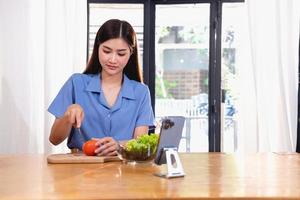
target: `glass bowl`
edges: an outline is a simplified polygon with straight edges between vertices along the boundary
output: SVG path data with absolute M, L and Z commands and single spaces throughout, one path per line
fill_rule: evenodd
M 157 146 L 158 140 L 158 135 L 153 134 L 151 135 L 143 135 L 136 139 L 129 140 L 126 144 L 122 145 L 120 143 L 117 151 L 119 158 L 125 162 L 134 162 L 138 163 L 149 162 L 153 161 L 156 155 Z

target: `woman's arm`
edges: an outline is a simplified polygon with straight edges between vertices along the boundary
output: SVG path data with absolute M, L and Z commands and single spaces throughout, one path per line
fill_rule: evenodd
M 68 119 L 65 118 L 67 117 L 61 117 L 63 118 L 59 118 L 55 119 L 55 120 L 51 129 L 51 133 L 49 137 L 49 140 L 52 144 L 57 145 L 64 141 L 68 136 L 71 130 L 72 126 L 73 125 L 69 123 Z
M 72 126 L 75 126 L 79 128 L 84 117 L 84 113 L 83 110 L 80 105 L 76 104 L 71 104 L 73 105 L 69 106 L 63 117 L 55 119 L 54 123 L 51 129 L 51 134 L 50 132 L 49 140 L 52 144 L 57 145 L 64 141 L 68 136 L 70 133 Z
M 133 135 L 135 139 L 139 136 L 146 134 L 148 134 L 148 128 L 149 130 L 148 126 L 138 126 L 140 127 L 136 127 L 134 131 L 134 135 Z

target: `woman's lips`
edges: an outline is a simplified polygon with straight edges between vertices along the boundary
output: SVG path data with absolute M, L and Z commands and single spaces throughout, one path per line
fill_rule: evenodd
M 107 67 L 111 70 L 116 70 L 118 67 L 117 66 L 107 65 Z

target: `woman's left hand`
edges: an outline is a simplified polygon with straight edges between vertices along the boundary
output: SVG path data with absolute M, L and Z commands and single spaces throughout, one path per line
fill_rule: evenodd
M 100 156 L 113 156 L 117 155 L 118 142 L 116 141 L 111 137 L 105 137 L 100 139 L 98 138 L 94 138 L 92 139 L 97 140 L 96 144 L 97 148 L 96 147 L 95 153 L 99 155 Z

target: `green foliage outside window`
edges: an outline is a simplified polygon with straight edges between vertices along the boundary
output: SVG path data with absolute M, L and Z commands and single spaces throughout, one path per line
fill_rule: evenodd
M 155 88 L 156 98 L 173 98 L 173 95 L 170 93 L 169 92 L 170 89 L 175 88 L 177 84 L 175 83 L 177 82 L 171 82 L 167 80 L 165 80 L 162 78 L 157 77 L 155 80 Z M 166 95 L 164 95 L 163 88 L 164 86 L 166 93 Z

